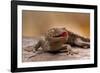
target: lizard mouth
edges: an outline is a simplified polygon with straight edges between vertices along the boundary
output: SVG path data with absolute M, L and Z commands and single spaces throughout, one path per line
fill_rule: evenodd
M 67 32 L 63 32 L 59 34 L 53 37 L 65 37 L 69 34 Z

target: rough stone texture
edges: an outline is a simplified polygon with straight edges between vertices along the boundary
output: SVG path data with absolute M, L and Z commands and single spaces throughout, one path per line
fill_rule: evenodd
M 77 60 L 82 59 L 89 59 L 90 57 L 90 49 L 86 49 L 77 47 L 72 47 L 73 51 L 78 51 L 79 53 L 78 54 L 70 55 L 66 55 L 66 52 L 53 54 L 52 53 L 44 52 L 41 51 L 41 47 L 40 50 L 36 53 L 38 54 L 36 54 L 32 52 L 33 47 L 36 43 L 38 40 L 39 39 L 27 38 L 23 38 L 23 42 L 22 40 L 23 44 L 23 46 L 22 57 L 23 58 L 22 61 L 25 62 L 29 62 L 42 61 L 50 61 L 63 60 L 74 60 L 79 59 Z

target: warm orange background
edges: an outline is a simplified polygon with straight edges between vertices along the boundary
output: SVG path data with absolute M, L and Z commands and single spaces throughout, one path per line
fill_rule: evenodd
M 90 35 L 90 14 L 86 13 L 72 13 L 68 12 L 70 13 L 66 12 L 49 12 L 39 11 L 35 11 L 23 10 L 22 12 L 22 16 L 23 32 L 23 36 L 26 37 L 30 37 L 39 36 L 47 30 L 52 27 L 64 27 L 69 30 L 76 33 L 77 34 L 82 35 L 80 36 L 88 37 L 89 39 Z

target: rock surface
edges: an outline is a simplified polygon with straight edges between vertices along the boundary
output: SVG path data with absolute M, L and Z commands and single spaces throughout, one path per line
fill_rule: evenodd
M 29 62 L 42 61 L 50 61 L 63 60 L 74 60 L 79 59 L 77 60 L 82 59 L 89 59 L 90 57 L 90 49 L 86 49 L 77 47 L 72 47 L 73 51 L 75 51 L 80 52 L 78 54 L 70 55 L 66 55 L 66 52 L 53 54 L 51 53 L 46 52 L 42 52 L 40 48 L 40 51 L 37 52 L 37 54 L 32 52 L 33 47 L 36 43 L 38 40 L 37 38 L 37 40 L 32 38 L 23 38 L 23 45 L 22 58 L 23 58 L 22 61 L 25 62 Z

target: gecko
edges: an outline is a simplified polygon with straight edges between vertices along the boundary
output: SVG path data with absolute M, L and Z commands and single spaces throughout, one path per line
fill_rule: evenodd
M 34 47 L 33 52 L 39 51 L 37 50 L 41 47 L 43 52 L 48 52 L 52 53 L 61 52 L 66 52 L 66 55 L 71 55 L 78 54 L 78 52 L 74 52 L 71 48 L 71 46 L 75 46 L 83 48 L 89 48 L 90 46 L 90 42 L 89 38 L 85 38 L 74 33 L 69 31 L 65 28 L 53 28 L 49 29 L 45 34 L 44 37 L 40 39 Z

